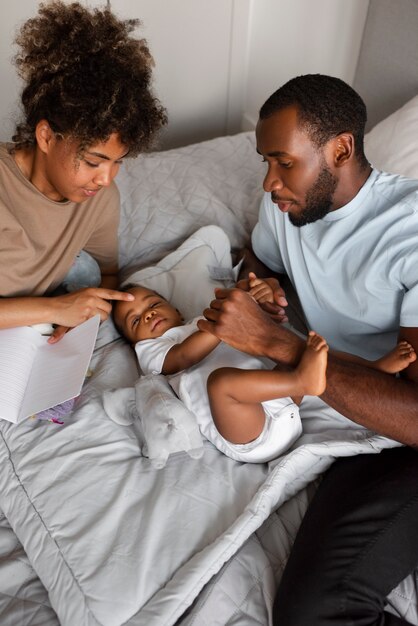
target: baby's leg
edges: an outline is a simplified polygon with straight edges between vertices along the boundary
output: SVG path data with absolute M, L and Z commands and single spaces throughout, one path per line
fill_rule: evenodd
M 251 389 L 264 386 L 263 374 L 269 372 L 254 370 L 243 370 L 235 368 L 224 367 L 213 371 L 208 378 L 207 385 L 208 397 L 212 415 L 216 428 L 223 437 L 234 444 L 243 444 L 254 440 L 260 435 L 264 427 L 265 416 L 261 401 L 249 399 Z
M 385 373 L 394 374 L 403 370 L 409 366 L 409 364 L 415 361 L 417 357 L 415 350 L 407 341 L 400 341 L 394 349 L 381 358 L 371 363 L 374 368 Z
M 287 395 L 296 396 L 301 396 L 306 395 L 319 396 L 325 391 L 326 385 L 326 373 L 328 354 L 328 345 L 325 339 L 321 336 L 313 331 L 309 331 L 304 352 L 298 365 L 295 369 L 293 373 L 295 377 L 295 390 Z
M 244 444 L 256 439 L 261 433 L 264 427 L 265 417 L 261 402 L 287 396 L 319 395 L 325 391 L 327 358 L 328 347 L 324 339 L 311 331 L 308 337 L 305 350 L 297 367 L 291 371 L 267 370 L 242 370 L 234 368 L 221 368 L 212 372 L 208 379 L 207 387 L 210 405 L 215 425 L 222 436 L 229 441 L 236 444 Z

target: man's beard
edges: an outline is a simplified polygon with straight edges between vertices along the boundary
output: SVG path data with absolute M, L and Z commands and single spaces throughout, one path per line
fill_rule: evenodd
M 315 182 L 307 192 L 305 202 L 305 208 L 297 215 L 288 214 L 290 222 L 297 228 L 321 219 L 332 210 L 333 196 L 338 182 L 325 163 L 322 168 Z

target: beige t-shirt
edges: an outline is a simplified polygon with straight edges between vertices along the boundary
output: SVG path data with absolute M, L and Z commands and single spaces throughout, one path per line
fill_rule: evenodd
M 42 295 L 51 291 L 58 286 L 70 268 L 77 254 L 84 249 L 96 259 L 103 272 L 117 266 L 118 260 L 117 234 L 119 218 L 119 192 L 114 182 L 107 188 L 103 188 L 97 195 L 81 203 L 53 201 L 42 194 L 30 181 L 25 178 L 7 149 L 7 144 L 0 144 L 0 296 Z

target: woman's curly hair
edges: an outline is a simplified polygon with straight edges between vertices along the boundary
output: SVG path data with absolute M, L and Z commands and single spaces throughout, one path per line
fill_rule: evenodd
M 118 133 L 122 144 L 129 148 L 129 156 L 134 156 L 149 147 L 155 134 L 167 120 L 165 110 L 151 92 L 151 70 L 153 62 L 145 40 L 134 39 L 130 34 L 138 24 L 138 20 L 120 21 L 110 10 L 86 9 L 77 2 L 66 4 L 60 0 L 41 4 L 37 16 L 25 22 L 15 39 L 21 50 L 14 59 L 19 75 L 26 82 L 21 99 L 26 120 L 17 125 L 13 139 L 16 149 L 34 146 L 36 125 L 42 119 L 47 119 L 53 131 L 78 140 L 80 153 L 88 146 L 107 140 L 112 133 Z

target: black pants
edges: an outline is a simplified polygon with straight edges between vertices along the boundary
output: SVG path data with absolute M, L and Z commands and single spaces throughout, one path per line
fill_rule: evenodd
M 394 626 L 409 623 L 384 611 L 384 599 L 393 588 L 418 566 L 418 452 L 410 448 L 394 448 L 375 454 L 360 455 L 337 460 L 326 474 L 308 509 L 297 536 L 275 600 L 273 623 L 277 626 Z

